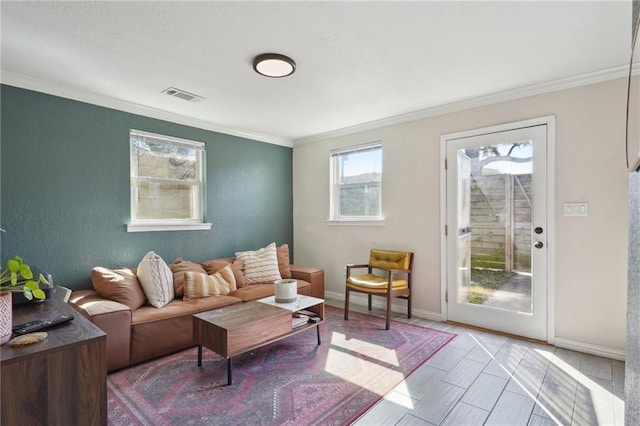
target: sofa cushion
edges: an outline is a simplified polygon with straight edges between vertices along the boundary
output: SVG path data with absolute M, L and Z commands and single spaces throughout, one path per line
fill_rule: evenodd
M 193 321 L 192 315 L 196 313 L 207 311 L 242 302 L 242 300 L 236 297 L 220 295 L 206 298 L 189 300 L 175 299 L 163 307 L 163 309 L 156 309 L 150 306 L 144 306 L 132 312 L 132 326 L 136 326 L 140 324 L 145 323 L 160 321 L 167 319 L 186 316 L 189 322 Z M 189 333 L 189 339 L 193 335 Z
M 132 311 L 144 305 L 146 299 L 137 277 L 131 269 L 125 268 L 120 268 L 114 270 L 102 267 L 94 267 L 91 272 L 91 279 L 95 290 L 101 297 L 121 303 L 128 306 Z
M 245 302 L 275 295 L 274 294 L 274 284 L 266 283 L 261 284 L 256 284 L 237 289 L 236 291 L 233 291 L 228 295 L 241 299 Z M 297 278 L 297 293 L 301 295 L 306 295 L 311 296 L 311 284 L 308 282 Z
M 265 247 L 255 251 L 236 252 L 236 257 L 244 262 L 244 275 L 246 284 L 269 283 L 282 278 L 279 271 L 278 265 L 277 252 L 275 243 L 272 243 Z
M 287 244 L 283 244 L 277 248 L 277 254 L 278 266 L 281 277 L 287 279 L 291 278 L 292 276 L 290 268 L 290 261 L 289 248 Z
M 174 293 L 173 276 L 171 270 L 161 257 L 152 251 L 144 256 L 137 269 L 137 275 L 140 283 L 150 305 L 159 309 L 174 299 L 175 291 Z
M 168 265 L 171 270 L 173 275 L 173 279 L 174 291 L 175 297 L 179 298 L 183 296 L 184 278 L 184 272 L 208 273 L 203 267 L 203 266 L 198 263 L 183 260 L 182 258 L 177 258 L 172 264 Z
M 184 293 L 183 300 L 203 298 L 215 295 L 227 295 L 232 291 L 236 290 L 235 279 L 230 264 L 215 273 L 208 276 L 206 273 L 184 272 Z
M 255 284 L 246 286 L 230 293 L 229 296 L 237 297 L 245 302 L 275 295 L 274 294 L 274 284 L 268 284 Z

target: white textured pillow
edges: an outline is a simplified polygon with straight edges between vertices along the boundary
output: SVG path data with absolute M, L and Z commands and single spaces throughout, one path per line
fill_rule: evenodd
M 267 246 L 256 251 L 252 251 L 236 252 L 235 257 L 243 261 L 244 265 L 244 276 L 247 284 L 266 283 L 271 283 L 281 278 L 278 265 L 277 252 L 275 243 L 272 243 Z
M 169 267 L 161 257 L 152 251 L 146 254 L 138 266 L 137 271 L 138 279 L 150 305 L 160 308 L 169 303 L 174 297 L 173 275 Z

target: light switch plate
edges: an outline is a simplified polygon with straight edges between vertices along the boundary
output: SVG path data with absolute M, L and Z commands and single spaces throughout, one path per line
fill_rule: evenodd
M 588 203 L 581 203 L 572 202 L 568 203 L 564 203 L 564 216 L 575 216 L 584 217 L 588 216 Z

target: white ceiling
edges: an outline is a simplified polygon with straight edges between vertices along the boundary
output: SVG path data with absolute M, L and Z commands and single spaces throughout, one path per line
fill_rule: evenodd
M 483 1 L 363 2 L 91 2 L 15 2 L 1 1 L 1 66 L 3 83 L 25 86 L 57 88 L 58 93 L 84 93 L 88 99 L 116 99 L 149 111 L 177 114 L 216 129 L 246 132 L 264 140 L 289 141 L 398 116 L 568 78 L 624 70 L 630 54 L 631 1 L 577 2 L 487 2 Z M 297 63 L 296 74 L 284 79 L 268 79 L 253 72 L 251 58 L 266 51 L 290 55 Z M 171 86 L 203 96 L 206 100 L 195 104 L 160 93 Z

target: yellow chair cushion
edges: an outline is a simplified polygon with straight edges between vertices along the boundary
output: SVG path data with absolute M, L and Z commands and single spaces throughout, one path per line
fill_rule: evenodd
M 409 269 L 410 265 L 411 254 L 407 252 L 373 249 L 370 251 L 369 266 L 374 268 L 386 270 L 393 269 Z
M 382 293 L 386 292 L 388 283 L 387 278 L 371 274 L 365 274 L 361 275 L 348 277 L 346 285 L 351 289 L 364 291 L 367 292 L 375 292 Z M 402 279 L 392 280 L 392 290 L 398 290 L 408 288 L 407 280 Z

